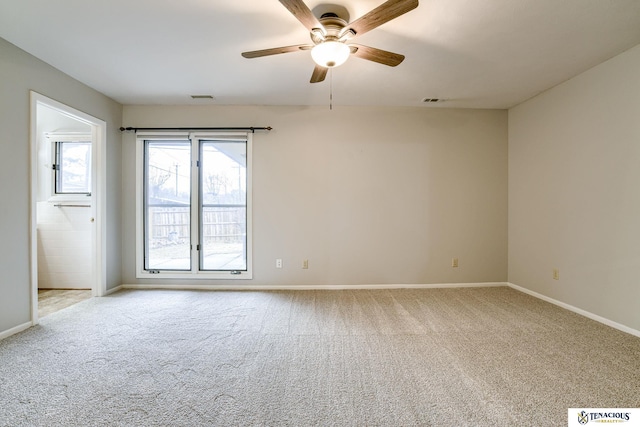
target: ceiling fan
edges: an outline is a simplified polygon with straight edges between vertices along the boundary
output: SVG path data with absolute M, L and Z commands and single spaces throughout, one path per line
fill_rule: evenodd
M 349 42 L 355 37 L 363 34 L 418 7 L 418 0 L 389 0 L 349 24 L 335 13 L 325 13 L 318 19 L 302 0 L 278 0 L 309 30 L 313 44 L 303 44 L 252 51 L 241 53 L 244 58 L 253 58 L 305 50 L 311 50 L 311 55 L 316 64 L 310 82 L 315 83 L 322 82 L 325 78 L 329 69 L 341 65 L 352 55 L 364 59 L 393 67 L 398 65 L 405 59 L 404 55 Z

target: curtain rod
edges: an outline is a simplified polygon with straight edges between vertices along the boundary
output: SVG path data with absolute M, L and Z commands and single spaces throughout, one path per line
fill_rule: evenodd
M 153 128 L 120 127 L 120 131 L 131 131 L 135 132 L 140 131 L 251 131 L 253 134 L 256 131 L 271 131 L 273 127 L 188 127 L 166 128 L 157 127 Z

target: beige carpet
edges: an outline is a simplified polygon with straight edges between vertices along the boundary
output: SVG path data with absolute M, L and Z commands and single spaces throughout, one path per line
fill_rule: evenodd
M 640 339 L 613 329 L 508 288 L 422 290 L 249 292 L 127 291 L 103 298 L 93 298 L 43 318 L 41 325 L 0 342 L 0 426 L 282 426 L 463 426 L 566 425 L 568 407 L 640 407 Z

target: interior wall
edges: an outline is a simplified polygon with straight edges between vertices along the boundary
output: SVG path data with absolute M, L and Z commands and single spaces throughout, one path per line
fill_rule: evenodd
M 112 288 L 121 284 L 121 167 L 121 138 L 119 130 L 122 117 L 122 106 L 114 101 L 32 56 L 6 41 L 0 38 L 0 144 L 3 154 L 0 158 L 0 230 L 0 268 L 2 272 L 0 279 L 0 333 L 28 324 L 31 320 L 29 247 L 30 239 L 30 89 L 34 91 L 105 121 L 107 125 L 107 139 L 106 143 L 107 159 L 106 195 L 107 215 L 106 221 L 107 233 L 107 287 Z
M 166 284 L 186 283 L 198 285 L 343 285 L 505 282 L 507 274 L 507 111 L 415 108 L 394 108 L 302 107 L 130 106 L 124 106 L 124 126 L 144 127 L 273 126 L 272 132 L 254 134 L 253 161 L 254 280 L 248 281 L 214 281 L 138 280 L 135 275 L 135 134 L 129 133 L 123 137 L 123 179 L 129 184 L 124 190 L 123 280 L 125 284 L 161 283 Z M 452 257 L 459 257 L 459 268 L 451 268 Z M 283 269 L 275 269 L 276 258 L 283 259 Z M 303 259 L 309 259 L 309 270 L 302 270 Z
M 640 78 L 640 45 L 514 108 L 509 111 L 509 282 L 640 331 L 640 190 Z M 559 280 L 553 280 L 553 268 L 559 269 Z

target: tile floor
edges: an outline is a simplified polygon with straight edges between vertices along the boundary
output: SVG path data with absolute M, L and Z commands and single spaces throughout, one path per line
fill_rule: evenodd
M 38 317 L 41 318 L 47 315 L 75 304 L 84 300 L 92 297 L 92 291 L 88 289 L 38 289 Z

